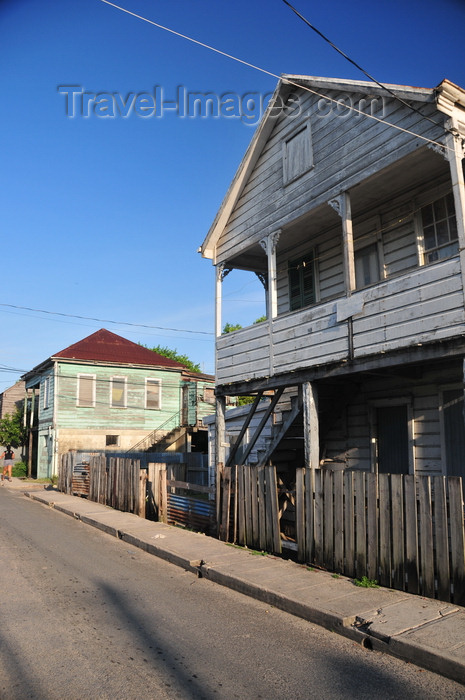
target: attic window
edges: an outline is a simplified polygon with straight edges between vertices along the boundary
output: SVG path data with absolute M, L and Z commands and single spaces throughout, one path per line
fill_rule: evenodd
M 307 122 L 289 136 L 283 143 L 283 180 L 285 185 L 290 183 L 295 180 L 308 171 L 313 167 L 313 157 L 310 124 L 311 123 Z

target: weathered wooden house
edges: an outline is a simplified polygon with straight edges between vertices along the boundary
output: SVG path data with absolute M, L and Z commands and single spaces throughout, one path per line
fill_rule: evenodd
M 284 488 L 294 486 L 297 467 L 363 470 L 367 472 L 465 476 L 465 434 L 463 414 L 465 342 L 465 194 L 463 165 L 465 134 L 465 91 L 446 80 L 434 89 L 388 85 L 386 90 L 369 82 L 283 75 L 200 251 L 216 266 L 216 392 L 217 396 L 216 463 L 225 463 L 224 410 L 226 395 L 254 395 L 275 392 L 269 407 L 274 429 L 259 463 L 275 465 Z M 263 282 L 268 320 L 221 336 L 222 280 L 236 269 L 251 271 Z M 261 439 L 259 430 L 249 441 Z
M 153 444 L 159 443 L 162 450 L 175 449 L 188 452 L 192 449 L 192 440 L 196 440 L 199 451 L 207 450 L 207 435 L 202 429 L 202 418 L 214 410 L 214 390 L 213 377 L 189 371 L 185 366 L 106 330 L 102 329 L 52 356 L 24 375 L 28 397 L 29 414 L 33 417 L 29 455 L 32 471 L 39 477 L 47 477 L 57 473 L 60 455 L 73 450 L 89 452 L 108 451 L 127 452 L 136 446 L 139 451 L 150 449 Z

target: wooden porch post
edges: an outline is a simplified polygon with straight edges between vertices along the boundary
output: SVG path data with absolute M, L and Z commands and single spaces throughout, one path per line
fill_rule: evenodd
M 457 139 L 453 134 L 448 134 L 446 138 L 446 144 L 448 147 L 447 156 L 450 166 L 452 186 L 456 216 L 461 268 L 462 282 L 463 292 L 465 297 L 465 186 L 462 162 L 465 156 L 464 137 L 460 138 L 456 124 L 456 120 L 452 118 L 448 121 L 447 126 L 453 131 L 457 132 Z
M 303 412 L 304 432 L 305 464 L 305 468 L 313 471 L 319 467 L 319 434 L 318 411 L 318 402 L 317 389 L 314 383 L 310 382 L 305 382 L 302 386 Z
M 267 314 L 269 319 L 274 319 L 277 315 L 277 277 L 276 254 L 276 250 L 279 239 L 282 230 L 278 230 L 260 241 L 261 246 L 265 251 L 267 256 L 268 274 Z
M 351 208 L 350 196 L 348 192 L 344 192 L 340 195 L 330 200 L 328 203 L 337 213 L 342 218 L 343 250 L 344 270 L 346 294 L 349 297 L 356 287 L 353 236 L 353 232 Z
M 221 496 L 220 492 L 221 488 L 221 473 L 225 463 L 225 439 L 226 435 L 225 422 L 225 417 L 226 397 L 222 396 L 216 396 L 216 414 L 215 447 L 216 495 L 217 523 L 220 523 L 220 514 Z

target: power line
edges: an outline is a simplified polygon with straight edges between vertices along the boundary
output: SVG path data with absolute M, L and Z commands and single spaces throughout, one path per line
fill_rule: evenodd
M 237 57 L 191 37 L 176 31 L 161 24 L 135 13 L 108 0 L 99 0 L 102 2 L 136 18 L 148 23 L 156 27 L 216 53 L 258 71 L 283 81 L 287 84 L 292 85 L 307 92 L 353 111 L 365 117 L 384 124 L 404 133 L 406 133 L 419 139 L 435 145 L 446 150 L 454 150 L 447 145 L 416 133 L 356 108 L 345 103 L 337 99 L 321 93 L 286 77 L 285 78 L 265 69 Z M 420 111 L 422 118 L 426 118 Z
M 163 327 L 147 324 L 141 324 L 123 321 L 119 321 L 111 320 L 66 313 L 33 308 L 25 306 L 13 305 L 12 304 L 0 303 L 0 306 L 14 309 L 31 311 L 33 312 L 70 318 L 74 318 L 82 320 L 88 320 L 103 323 L 109 323 L 119 325 L 152 329 L 166 331 L 187 333 L 213 336 L 214 332 L 201 331 L 186 329 L 182 329 Z
M 352 59 L 319 30 L 313 25 L 287 0 L 283 0 L 284 4 L 290 8 L 305 24 L 315 32 L 334 49 L 367 77 L 392 96 L 398 101 L 409 109 L 423 117 L 436 126 L 443 128 L 445 132 L 453 135 L 451 131 L 441 124 L 432 119 L 410 104 L 397 95 L 395 92 L 372 76 L 357 63 Z

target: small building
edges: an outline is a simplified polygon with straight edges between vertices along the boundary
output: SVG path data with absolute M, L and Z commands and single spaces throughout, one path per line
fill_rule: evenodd
M 184 451 L 207 449 L 207 437 L 202 425 L 202 418 L 213 410 L 214 394 L 213 377 L 189 371 L 184 365 L 128 340 L 105 329 L 101 329 L 50 357 L 23 376 L 28 396 L 28 414 L 34 416 L 28 457 L 33 474 L 39 477 L 48 477 L 57 473 L 60 455 L 75 450 L 88 452 L 109 451 L 126 452 L 134 449 L 145 451 L 157 443 L 159 451 L 172 449 Z
M 25 383 L 23 380 L 19 380 L 12 386 L 4 390 L 0 395 L 0 419 L 3 419 L 7 415 L 13 415 L 17 410 L 22 408 L 25 396 Z

